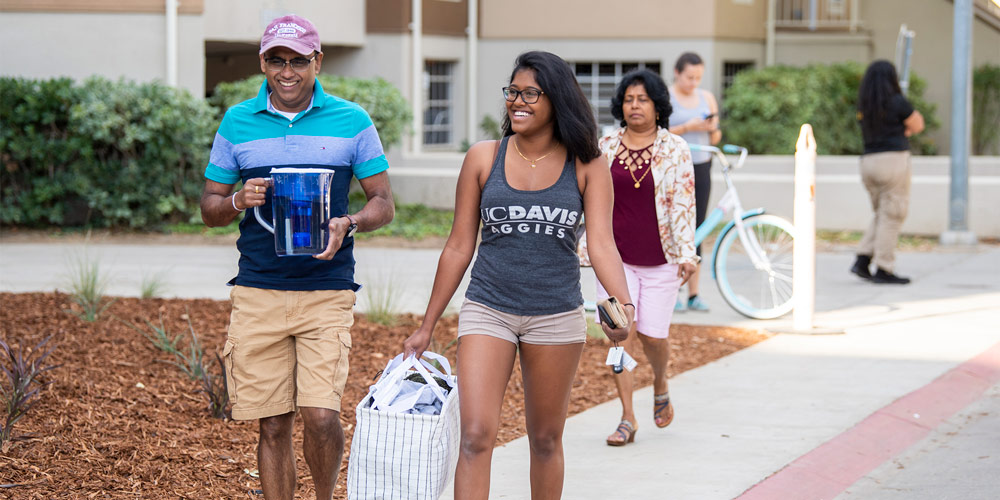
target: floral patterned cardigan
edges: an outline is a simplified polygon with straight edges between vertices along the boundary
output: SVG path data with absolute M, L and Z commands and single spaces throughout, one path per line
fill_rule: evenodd
M 700 259 L 696 254 L 694 242 L 696 212 L 693 165 L 690 150 L 684 139 L 668 132 L 666 128 L 658 127 L 657 136 L 653 143 L 651 166 L 654 183 L 655 203 L 661 243 L 666 261 L 671 264 L 688 263 L 697 263 Z M 610 167 L 626 129 L 623 127 L 600 139 L 599 146 Z M 586 239 L 586 232 L 580 238 L 578 244 L 578 253 L 582 265 L 586 266 L 590 265 Z

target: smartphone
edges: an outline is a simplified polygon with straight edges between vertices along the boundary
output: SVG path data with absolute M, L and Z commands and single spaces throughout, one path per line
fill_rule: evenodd
M 607 325 L 612 328 L 615 328 L 615 324 L 613 320 L 605 309 L 606 308 L 598 306 L 598 313 L 602 323 Z

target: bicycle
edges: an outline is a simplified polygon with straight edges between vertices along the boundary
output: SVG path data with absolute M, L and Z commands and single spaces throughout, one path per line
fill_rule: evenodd
M 741 146 L 725 145 L 720 149 L 716 147 L 690 144 L 691 151 L 709 152 L 719 160 L 727 190 L 713 210 L 695 231 L 695 245 L 700 244 L 710 235 L 728 213 L 733 218 L 720 232 L 715 242 L 710 260 L 712 275 L 724 300 L 739 313 L 752 319 L 773 319 L 792 311 L 792 264 L 794 225 L 786 219 L 765 212 L 764 207 L 744 211 L 730 172 L 743 166 L 749 151 Z M 735 164 L 730 164 L 725 154 L 740 155 Z

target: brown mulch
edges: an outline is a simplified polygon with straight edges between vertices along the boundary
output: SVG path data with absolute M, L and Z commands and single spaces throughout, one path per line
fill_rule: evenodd
M 197 392 L 201 385 L 167 362 L 170 358 L 122 320 L 136 325 L 164 322 L 170 334 L 189 334 L 188 317 L 208 354 L 219 350 L 224 342 L 231 307 L 226 301 L 118 298 L 96 322 L 89 323 L 63 311 L 72 303 L 67 295 L 49 293 L 1 294 L 0 299 L 0 339 L 16 347 L 29 348 L 51 335 L 54 349 L 47 362 L 62 365 L 44 374 L 43 381 L 52 382 L 40 394 L 30 412 L 13 426 L 13 439 L 0 454 L 0 498 L 9 499 L 177 499 L 263 498 L 251 493 L 260 487 L 256 476 L 256 422 L 225 421 L 211 418 L 205 395 Z M 394 327 L 369 323 L 359 314 L 353 330 L 351 374 L 344 398 L 343 424 L 350 448 L 355 407 L 377 373 L 401 348 L 402 341 L 419 323 L 419 316 L 403 315 Z M 671 327 L 671 356 L 669 370 L 671 376 L 704 364 L 765 339 L 765 334 L 736 328 L 678 325 Z M 572 393 L 571 415 L 616 397 L 610 369 L 604 365 L 608 343 L 591 339 L 585 348 Z M 504 403 L 498 445 L 524 435 L 520 372 L 516 366 Z M 301 450 L 301 420 L 297 418 L 295 437 L 299 485 L 296 498 L 314 498 L 312 484 Z M 445 354 L 454 360 L 457 317 L 448 317 L 440 322 L 435 334 L 438 347 L 449 346 Z M 639 352 L 636 387 L 651 384 L 652 373 Z M 347 462 L 345 457 L 335 498 L 344 498 Z M 217 373 L 214 356 L 208 355 L 205 364 Z

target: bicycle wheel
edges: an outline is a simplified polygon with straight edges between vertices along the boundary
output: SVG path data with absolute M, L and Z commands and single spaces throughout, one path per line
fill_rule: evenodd
M 754 319 L 771 319 L 779 317 L 792 310 L 792 267 L 794 226 L 787 220 L 774 215 L 764 214 L 748 217 L 743 222 L 749 235 L 757 240 L 760 248 L 763 252 L 761 266 L 755 266 L 750 253 L 749 243 L 742 240 L 734 224 L 722 236 L 718 251 L 714 257 L 714 265 L 717 285 L 725 301 L 739 313 Z

